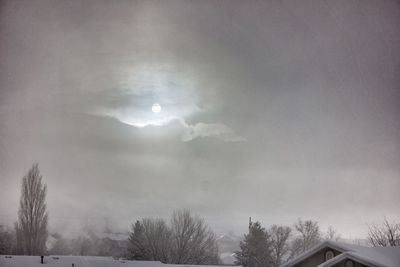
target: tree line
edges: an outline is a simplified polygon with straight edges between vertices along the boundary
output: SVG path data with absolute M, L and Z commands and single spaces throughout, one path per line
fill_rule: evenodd
M 249 233 L 244 235 L 244 239 L 240 243 L 240 250 L 235 252 L 236 264 L 246 267 L 279 267 L 284 263 L 305 252 L 325 239 L 340 240 L 340 235 L 330 226 L 325 234 L 322 233 L 317 222 L 312 220 L 305 220 L 299 219 L 292 227 L 286 226 L 272 225 L 269 229 L 265 229 L 260 222 L 249 223 Z
M 250 223 L 248 234 L 244 234 L 244 239 L 240 243 L 240 250 L 235 252 L 236 264 L 246 267 L 278 267 L 310 249 L 325 240 L 341 241 L 341 237 L 331 225 L 325 233 L 321 232 L 318 222 L 311 220 L 305 220 L 299 219 L 292 227 L 274 225 L 267 229 L 263 228 L 259 222 Z M 369 225 L 369 230 L 367 238 L 369 245 L 376 247 L 380 246 L 384 247 L 391 246 L 400 246 L 400 223 L 390 222 L 385 218 L 383 224 L 375 224 Z
M 129 237 L 125 242 L 128 246 L 120 246 L 119 241 L 109 238 L 99 237 L 89 230 L 87 234 L 73 239 L 66 239 L 58 234 L 51 234 L 52 239 L 56 240 L 51 249 L 47 249 L 46 243 L 49 237 L 48 226 L 48 213 L 46 205 L 47 186 L 43 181 L 40 173 L 38 164 L 34 164 L 28 172 L 22 179 L 18 216 L 13 228 L 0 225 L 0 254 L 37 255 L 53 254 L 68 255 L 116 256 L 134 260 L 151 260 L 177 264 L 221 264 L 218 251 L 218 242 L 215 234 L 202 218 L 193 214 L 188 210 L 178 210 L 173 212 L 169 220 L 150 218 L 143 218 L 132 224 Z M 245 267 L 277 267 L 311 248 L 323 240 L 339 240 L 340 236 L 332 226 L 325 233 L 321 232 L 317 221 L 298 219 L 294 226 L 287 226 L 273 225 L 267 229 L 263 228 L 260 222 L 249 223 L 249 230 L 243 237 L 238 249 L 235 253 L 236 263 Z M 391 222 L 385 218 L 382 224 L 369 226 L 368 241 L 371 246 L 400 246 L 400 223 Z
M 164 263 L 185 264 L 219 264 L 218 246 L 215 234 L 200 217 L 192 215 L 189 210 L 177 210 L 172 215 L 169 224 L 164 219 L 158 219 L 146 218 L 136 222 L 133 226 L 129 237 L 128 254 L 128 259 L 139 260 L 153 260 L 160 261 Z

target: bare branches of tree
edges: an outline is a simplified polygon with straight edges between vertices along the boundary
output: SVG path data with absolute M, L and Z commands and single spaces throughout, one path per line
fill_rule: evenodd
M 283 226 L 273 225 L 268 231 L 271 242 L 271 253 L 273 264 L 274 267 L 279 267 L 284 261 L 288 259 L 290 251 L 290 244 L 291 228 L 286 226 Z
M 151 260 L 158 260 L 162 262 L 169 262 L 170 256 L 170 248 L 171 232 L 168 226 L 164 220 L 160 219 L 153 219 L 147 218 L 142 220 L 142 224 L 144 229 L 145 245 L 149 254 Z
M 197 216 L 192 216 L 189 210 L 180 210 L 174 212 L 171 219 L 171 228 L 173 239 L 172 238 L 173 258 L 173 262 L 178 264 L 182 263 L 191 264 L 205 264 L 215 262 L 218 258 L 218 250 L 216 242 L 216 237 L 209 227 L 205 224 L 204 220 Z
M 385 218 L 384 217 L 384 222 L 380 225 L 378 225 L 374 224 L 369 226 L 368 240 L 370 244 L 376 247 L 379 246 L 384 246 L 382 247 L 391 246 L 400 246 L 400 223 L 390 222 Z
M 329 226 L 325 234 L 325 239 L 328 240 L 339 241 L 341 239 L 341 235 L 337 233 L 336 229 L 331 226 Z
M 165 263 L 184 264 L 216 264 L 219 262 L 218 249 L 215 235 L 200 217 L 192 215 L 189 210 L 180 210 L 174 212 L 169 225 L 162 219 L 155 219 L 147 218 L 137 222 L 132 227 L 129 239 L 129 253 L 131 259 L 152 260 L 158 260 Z
M 296 229 L 297 236 L 292 243 L 292 256 L 298 255 L 308 250 L 319 243 L 321 240 L 321 233 L 319 227 L 318 222 L 310 220 L 303 221 L 302 219 L 298 219 L 294 226 L 295 231 Z
M 36 255 L 43 254 L 46 250 L 46 242 L 48 234 L 47 228 L 48 220 L 48 215 L 46 209 L 46 205 L 45 201 L 47 189 L 45 184 L 42 183 L 42 177 L 39 170 L 38 164 L 34 164 L 27 174 L 23 177 L 21 191 L 20 205 L 18 213 L 18 222 L 15 223 L 15 227 L 17 238 L 17 245 L 23 254 L 32 255 Z

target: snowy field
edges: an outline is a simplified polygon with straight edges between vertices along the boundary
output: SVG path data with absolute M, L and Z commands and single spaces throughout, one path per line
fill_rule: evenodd
M 79 256 L 48 256 L 44 257 L 44 264 L 41 264 L 40 260 L 40 256 L 10 256 L 0 255 L 0 267 L 67 267 L 71 267 L 74 263 L 74 267 L 143 267 L 174 267 L 195 266 L 193 265 L 182 265 L 164 264 L 158 261 L 138 261 L 116 260 L 110 257 Z M 203 265 L 195 265 L 199 267 Z

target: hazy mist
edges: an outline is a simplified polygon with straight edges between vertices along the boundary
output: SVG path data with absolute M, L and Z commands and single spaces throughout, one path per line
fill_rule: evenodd
M 150 216 L 167 218 L 176 208 L 188 208 L 204 217 L 216 232 L 245 232 L 249 215 L 267 225 L 275 223 L 291 225 L 298 217 L 316 219 L 323 229 L 332 224 L 344 237 L 365 237 L 368 223 L 382 220 L 383 215 L 400 221 L 400 6 L 398 1 L 1 1 L 0 9 L 0 223 L 11 224 L 17 217 L 21 178 L 34 163 L 38 162 L 48 189 L 49 228 L 62 232 L 74 231 L 88 225 L 102 227 L 107 224 L 119 231 L 126 231 L 135 219 Z M 162 109 L 158 114 L 151 111 L 152 103 L 159 103 Z

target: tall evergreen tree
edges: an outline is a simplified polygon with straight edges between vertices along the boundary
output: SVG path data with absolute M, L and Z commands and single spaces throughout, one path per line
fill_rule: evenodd
M 249 228 L 249 233 L 244 236 L 244 240 L 240 242 L 240 251 L 235 252 L 236 262 L 234 263 L 241 265 L 245 267 L 268 267 L 272 266 L 271 247 L 269 237 L 267 231 L 263 228 L 259 222 L 254 223 L 250 223 Z
M 47 224 L 48 226 L 48 214 L 46 210 L 46 205 L 45 201 L 47 189 L 46 185 L 42 183 L 42 177 L 39 170 L 38 164 L 34 164 L 27 174 L 23 177 L 21 191 L 20 205 L 18 213 L 18 222 L 16 222 L 15 227 L 17 238 L 17 246 L 23 254 L 32 255 L 39 255 L 46 252 L 46 243 L 48 235 Z
M 128 248 L 129 258 L 135 260 L 149 260 L 149 257 L 148 252 L 146 248 L 145 241 L 145 235 L 144 228 L 140 221 L 138 219 L 133 226 L 132 224 L 132 231 L 129 236 L 129 240 L 128 238 L 129 243 Z

